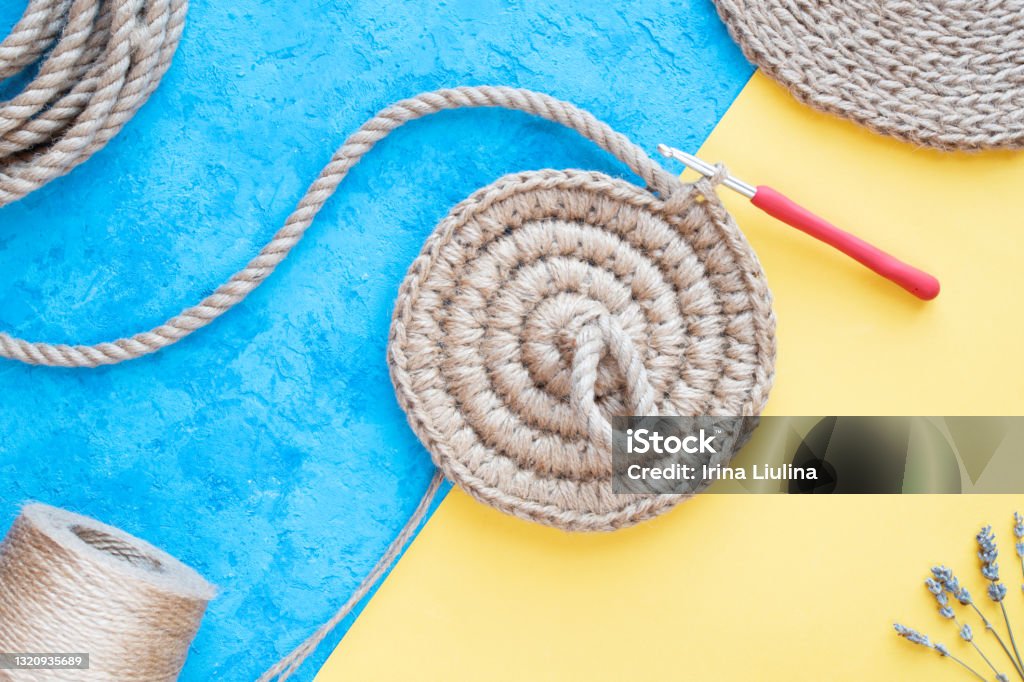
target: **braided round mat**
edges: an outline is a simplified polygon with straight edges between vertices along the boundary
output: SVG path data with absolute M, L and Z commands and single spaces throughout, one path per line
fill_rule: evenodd
M 922 145 L 948 149 L 1024 148 L 1024 0 L 727 0 L 714 0 L 732 35 L 751 61 L 808 105 L 857 121 L 876 131 Z
M 391 328 L 389 362 L 397 396 L 415 431 L 446 475 L 480 501 L 523 518 L 571 530 L 609 530 L 642 521 L 677 504 L 685 495 L 613 494 L 610 416 L 624 414 L 756 416 L 764 406 L 772 382 L 775 344 L 770 295 L 758 261 L 707 181 L 681 187 L 665 202 L 638 186 L 594 172 L 545 170 L 508 176 L 478 191 L 454 208 L 430 236 L 401 286 Z

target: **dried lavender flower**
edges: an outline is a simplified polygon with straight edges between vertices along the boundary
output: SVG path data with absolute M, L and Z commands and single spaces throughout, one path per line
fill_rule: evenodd
M 995 543 L 995 537 L 990 526 L 986 525 L 981 530 L 976 536 L 976 540 L 980 550 L 978 556 L 983 562 L 988 563 L 995 559 L 998 553 Z
M 1024 516 L 1018 512 L 1014 512 L 1014 534 L 1017 539 L 1015 546 L 1016 551 L 1021 563 L 1022 576 L 1024 576 Z M 1024 584 L 1022 584 L 1020 589 L 1024 590 Z
M 983 564 L 981 572 L 984 577 L 991 582 L 987 592 L 990 599 L 999 604 L 1003 615 L 1012 648 L 1014 653 L 1015 664 L 1019 672 L 1024 679 L 1024 662 L 1016 644 L 1013 631 L 1005 605 L 1003 601 L 1007 592 L 1006 586 L 999 582 L 998 565 L 996 561 L 998 554 L 995 538 L 990 526 L 986 525 L 981 530 L 976 537 L 980 550 L 978 555 Z
M 925 582 L 926 587 L 935 598 L 939 608 L 939 612 L 942 617 L 951 620 L 955 618 L 954 612 L 949 604 L 949 600 L 943 584 L 936 580 L 928 578 Z
M 915 644 L 930 647 L 931 643 L 928 637 L 912 629 L 897 623 L 894 623 L 894 628 L 898 635 Z
M 991 526 L 986 525 L 976 536 L 980 551 L 978 553 L 979 560 L 982 562 L 981 572 L 984 577 L 991 582 L 996 583 L 999 579 L 999 568 L 996 560 L 998 557 L 998 551 L 995 541 L 995 537 L 991 530 Z
M 1006 624 L 1013 653 L 1007 647 L 999 633 L 975 604 L 970 593 L 958 580 L 951 569 L 943 565 L 931 567 L 931 577 L 926 578 L 925 585 L 936 601 L 940 616 L 950 621 L 955 625 L 962 640 L 970 644 L 991 670 L 997 682 L 1008 682 L 1007 676 L 999 672 L 975 641 L 974 633 L 970 626 L 957 618 L 953 600 L 974 610 L 985 626 L 985 630 L 993 635 L 1014 666 L 1014 670 L 1024 681 L 1024 661 L 1018 651 L 1004 601 L 1008 590 L 1000 581 L 999 566 L 997 562 L 999 554 L 995 536 L 990 525 L 984 525 L 976 536 L 978 550 L 977 555 L 981 563 L 981 573 L 989 583 L 986 593 L 991 600 L 998 603 Z M 986 679 L 942 644 L 931 640 L 920 632 L 896 623 L 894 629 L 898 635 L 915 644 L 933 649 L 941 656 L 955 662 L 981 681 Z M 1013 531 L 1017 541 L 1015 548 L 1024 575 L 1024 515 L 1015 511 Z
M 994 583 L 988 587 L 988 597 L 995 602 L 1002 602 L 1006 595 L 1007 591 L 1005 585 L 998 583 Z
M 936 576 L 935 581 L 944 587 L 947 593 L 951 595 L 960 602 L 961 605 L 970 605 L 972 600 L 970 593 L 967 589 L 961 586 L 951 569 L 941 566 L 932 568 L 932 573 Z M 934 594 L 931 585 L 926 582 L 930 591 Z

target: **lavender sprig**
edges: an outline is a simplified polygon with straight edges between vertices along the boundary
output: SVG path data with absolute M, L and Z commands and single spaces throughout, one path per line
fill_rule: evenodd
M 986 630 L 994 636 L 1013 666 L 1015 672 L 1024 680 L 1024 671 L 1018 663 L 995 628 L 977 606 L 967 588 L 961 586 L 951 569 L 944 566 L 938 566 L 931 569 L 934 577 L 933 583 L 937 583 L 942 586 L 949 595 L 953 597 L 963 606 L 970 606 L 981 620 Z M 933 584 L 926 582 L 929 591 L 935 594 Z
M 932 643 L 928 637 L 910 628 L 894 623 L 894 628 L 898 635 L 906 639 L 912 643 L 933 649 L 941 656 L 949 659 L 957 663 L 967 671 L 978 679 L 984 682 L 985 678 L 963 661 L 955 656 L 943 645 L 939 643 Z
M 894 628 L 898 635 L 915 644 L 917 644 L 931 648 L 931 642 L 928 637 L 908 627 L 902 625 L 898 623 L 894 623 Z
M 998 557 L 998 549 L 995 543 L 995 538 L 990 525 L 986 525 L 981 530 L 976 537 L 979 548 L 978 557 L 982 564 L 981 569 L 982 575 L 991 582 L 997 582 L 999 579 L 999 572 L 998 565 L 996 561 Z
M 929 592 L 935 597 L 939 609 L 939 613 L 944 619 L 952 620 L 959 630 L 960 635 L 963 640 L 971 644 L 992 671 L 998 676 L 999 672 L 973 639 L 973 632 L 969 625 L 960 623 L 955 614 L 947 595 L 947 591 L 955 597 L 963 592 L 964 598 L 969 602 L 971 597 L 960 585 L 950 569 L 943 567 L 934 568 L 932 573 L 942 580 L 931 578 L 925 579 L 925 585 Z
M 939 608 L 939 612 L 942 617 L 950 620 L 954 619 L 955 615 L 951 607 L 943 585 L 936 580 L 929 578 L 924 582 L 927 588 L 935 598 Z
M 978 556 L 982 564 L 981 573 L 991 583 L 987 591 L 989 598 L 1000 606 L 1009 635 L 1011 645 L 1016 656 L 1016 664 L 1019 672 L 1024 669 L 1024 665 L 1017 647 L 1004 602 L 1007 591 L 1004 585 L 999 582 L 998 555 L 998 550 L 991 526 L 985 525 L 976 537 L 979 548 Z

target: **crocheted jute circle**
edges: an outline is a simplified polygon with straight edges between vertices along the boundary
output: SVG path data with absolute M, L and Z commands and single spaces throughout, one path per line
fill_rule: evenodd
M 946 149 L 1024 148 L 1024 2 L 1020 0 L 728 0 L 715 0 L 720 14 L 748 58 L 806 104 L 859 122 L 878 132 L 918 144 Z
M 664 201 L 638 186 L 594 172 L 542 170 L 506 176 L 457 205 L 430 236 L 402 283 L 392 324 L 389 360 L 397 396 L 415 431 L 445 475 L 482 502 L 519 517 L 570 530 L 610 530 L 642 521 L 674 506 L 688 495 L 615 494 L 612 490 L 611 415 L 757 415 L 763 407 L 772 381 L 775 343 L 770 295 L 758 261 L 706 180 L 678 191 Z

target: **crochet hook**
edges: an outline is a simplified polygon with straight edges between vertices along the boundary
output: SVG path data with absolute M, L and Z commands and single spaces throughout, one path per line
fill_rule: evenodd
M 723 185 L 750 199 L 752 204 L 766 213 L 839 250 L 885 278 L 895 283 L 922 300 L 933 300 L 940 291 L 939 281 L 933 276 L 902 261 L 848 232 L 842 230 L 804 208 L 773 188 L 761 185 L 756 187 L 727 174 L 722 180 Z M 695 156 L 660 143 L 657 150 L 664 156 L 675 159 L 701 174 L 709 177 L 717 173 L 717 168 Z

